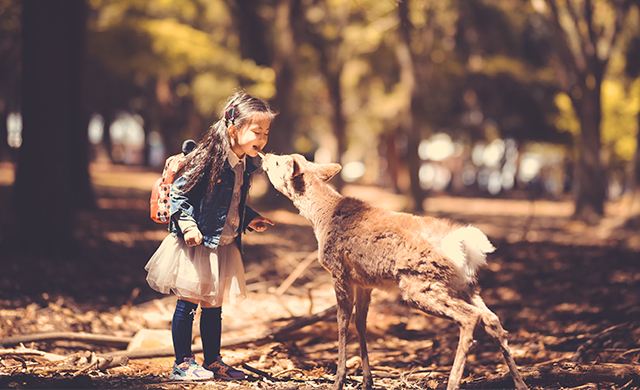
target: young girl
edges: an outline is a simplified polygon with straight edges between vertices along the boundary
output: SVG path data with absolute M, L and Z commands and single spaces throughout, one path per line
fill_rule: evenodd
M 273 223 L 245 205 L 251 175 L 257 168 L 253 160 L 266 145 L 274 113 L 266 102 L 239 91 L 228 100 L 221 118 L 210 129 L 194 150 L 188 155 L 189 159 L 181 175 L 175 180 L 170 193 L 170 232 L 144 268 L 148 271 L 147 281 L 152 288 L 160 292 L 175 294 L 178 298 L 172 322 L 172 334 L 175 353 L 175 362 L 171 377 L 177 380 L 209 379 L 213 377 L 228 380 L 244 379 L 244 373 L 225 364 L 220 357 L 221 323 L 221 307 L 224 301 L 232 303 L 244 297 L 246 292 L 243 266 L 241 256 L 241 236 L 247 229 L 262 232 Z M 191 348 L 193 316 L 199 303 L 201 307 L 200 329 L 204 355 L 203 367 L 196 363 Z

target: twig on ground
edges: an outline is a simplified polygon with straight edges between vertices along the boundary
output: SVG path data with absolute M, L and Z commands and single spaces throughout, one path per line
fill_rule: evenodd
M 303 371 L 303 370 L 295 368 L 291 368 L 293 369 L 287 369 L 274 374 L 273 376 L 276 377 L 280 377 L 285 374 L 293 372 L 299 373 L 303 375 L 303 376 L 307 374 Z
M 273 376 L 266 372 L 250 366 L 248 364 L 244 363 L 243 362 L 242 367 L 242 368 L 246 369 L 246 370 L 265 378 L 273 382 L 281 381 L 279 379 Z
M 620 356 L 623 357 L 629 354 L 640 352 L 640 348 L 636 348 L 634 349 L 628 350 L 621 354 Z
M 577 362 L 584 362 L 585 360 L 586 351 L 595 345 L 600 341 L 606 336 L 614 332 L 627 327 L 631 324 L 627 322 L 628 323 L 619 324 L 611 326 L 592 336 L 585 342 L 579 347 L 577 349 L 572 358 L 572 361 Z
M 0 349 L 0 357 L 31 356 L 36 356 L 44 358 L 46 360 L 54 362 L 65 360 L 66 358 L 65 356 L 49 353 L 33 349 L 23 348 L 19 348 L 15 349 Z
M 276 290 L 275 295 L 279 296 L 283 295 L 286 291 L 304 272 L 317 258 L 317 251 L 313 251 L 308 254 L 296 267 L 292 272 L 282 283 Z
M 115 346 L 124 346 L 126 347 L 131 340 L 131 337 L 122 337 L 107 335 L 102 335 L 86 333 L 66 332 L 49 332 L 45 333 L 39 333 L 16 336 L 0 339 L 0 345 L 7 346 L 17 345 L 23 343 L 45 341 L 79 341 L 97 344 L 101 344 Z

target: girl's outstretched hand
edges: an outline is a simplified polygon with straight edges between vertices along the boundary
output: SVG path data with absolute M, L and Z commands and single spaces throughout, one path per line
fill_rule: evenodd
M 273 222 L 267 218 L 260 216 L 258 216 L 251 221 L 248 226 L 257 232 L 263 232 L 267 229 L 269 225 L 273 226 L 275 222 Z
M 191 247 L 196 246 L 201 244 L 203 240 L 203 238 L 202 234 L 198 228 L 193 228 L 184 233 L 184 239 L 187 246 Z

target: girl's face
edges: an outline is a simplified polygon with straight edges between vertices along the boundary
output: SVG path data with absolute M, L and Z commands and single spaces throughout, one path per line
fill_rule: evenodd
M 245 154 L 255 158 L 263 149 L 267 145 L 271 122 L 271 118 L 265 115 L 256 114 L 252 118 L 248 118 L 244 125 L 239 128 L 232 126 L 230 128 L 231 143 L 232 149 L 239 157 L 243 157 Z

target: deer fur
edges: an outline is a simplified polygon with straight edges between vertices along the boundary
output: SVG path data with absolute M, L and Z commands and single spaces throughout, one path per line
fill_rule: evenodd
M 527 388 L 510 353 L 505 331 L 496 315 L 488 309 L 480 296 L 476 281 L 476 271 L 486 263 L 486 255 L 495 249 L 484 233 L 475 227 L 461 225 L 445 219 L 423 217 L 376 208 L 358 199 L 343 196 L 326 183 L 341 170 L 340 164 L 316 164 L 308 161 L 301 155 L 268 155 L 263 158 L 263 168 L 275 188 L 289 198 L 304 217 L 312 223 L 318 246 L 319 263 L 332 275 L 338 308 L 338 363 L 334 388 L 342 389 L 346 376 L 346 347 L 348 327 L 355 304 L 355 323 L 359 338 L 364 388 L 371 389 L 373 385 L 366 345 L 366 320 L 372 288 L 397 286 L 405 300 L 427 313 L 455 321 L 460 327 L 459 341 L 447 388 L 459 389 L 467 353 L 473 342 L 473 333 L 477 324 L 481 324 L 498 345 L 508 366 L 517 389 Z

